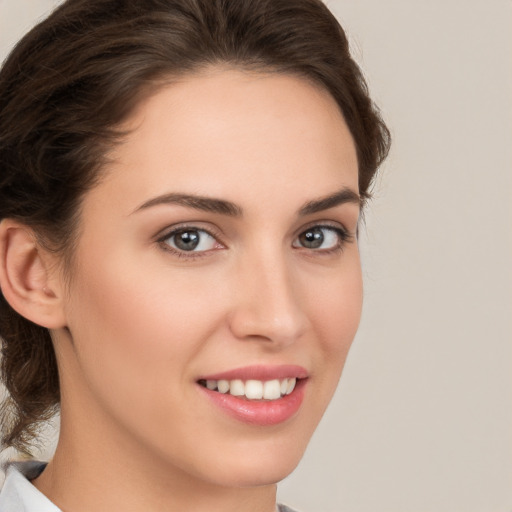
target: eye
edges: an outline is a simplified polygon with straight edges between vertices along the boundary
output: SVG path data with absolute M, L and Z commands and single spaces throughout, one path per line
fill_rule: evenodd
M 317 250 L 334 250 L 340 248 L 349 237 L 349 235 L 343 229 L 330 226 L 314 226 L 301 233 L 293 243 L 293 247 L 303 248 Z
M 203 252 L 212 250 L 221 247 L 221 244 L 210 234 L 204 230 L 196 228 L 181 228 L 168 234 L 160 240 L 161 242 L 167 245 L 174 250 L 180 252 Z

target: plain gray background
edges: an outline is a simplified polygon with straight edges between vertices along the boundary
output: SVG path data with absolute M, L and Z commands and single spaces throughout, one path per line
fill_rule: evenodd
M 353 53 L 368 78 L 370 89 L 395 137 L 393 149 L 378 181 L 362 235 L 365 282 L 365 308 L 361 327 L 350 355 L 337 395 L 321 424 L 300 467 L 281 485 L 280 499 L 306 512 L 504 512 L 512 511 L 512 198 L 512 2 L 508 0 L 329 0 L 328 4 L 349 34 Z M 57 2 L 50 0 L 0 0 L 0 58 L 4 57 L 15 41 Z

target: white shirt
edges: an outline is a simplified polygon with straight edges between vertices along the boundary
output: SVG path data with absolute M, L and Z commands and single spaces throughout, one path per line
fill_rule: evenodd
M 5 482 L 0 492 L 0 512 L 63 512 L 30 483 L 30 479 L 36 478 L 42 471 L 46 467 L 44 463 L 33 461 L 14 463 L 9 465 L 7 469 Z M 277 512 L 293 512 L 293 510 L 283 505 L 277 505 Z
M 45 465 L 37 462 L 25 462 L 8 465 L 5 482 L 0 493 L 0 512 L 63 512 L 55 505 L 31 484 L 28 478 L 35 478 L 41 471 Z

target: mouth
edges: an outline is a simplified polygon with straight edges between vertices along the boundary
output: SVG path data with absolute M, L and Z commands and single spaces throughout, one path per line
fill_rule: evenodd
M 211 379 L 202 379 L 197 382 L 204 387 L 211 391 L 215 391 L 219 393 L 226 394 L 248 400 L 269 401 L 274 401 L 291 394 L 295 388 L 298 380 L 295 376 L 290 378 L 266 380 L 267 381 L 251 379 L 246 381 L 239 379 L 228 380 L 224 379 L 217 380 Z
M 216 408 L 236 420 L 253 425 L 263 426 L 274 425 L 284 422 L 291 418 L 300 410 L 304 397 L 304 392 L 308 379 L 307 371 L 303 367 L 285 365 L 277 367 L 253 366 L 204 377 L 197 380 L 198 387 Z

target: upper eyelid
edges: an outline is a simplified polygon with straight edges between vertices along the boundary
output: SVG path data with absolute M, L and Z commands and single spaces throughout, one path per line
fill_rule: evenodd
M 161 230 L 155 235 L 154 239 L 157 241 L 164 241 L 168 238 L 175 234 L 188 229 L 193 230 L 201 231 L 206 233 L 210 236 L 214 238 L 221 243 L 223 243 L 221 239 L 223 234 L 218 229 L 214 229 L 207 227 L 200 226 L 199 223 L 190 223 L 176 224 L 167 227 Z
M 337 231 L 341 231 L 348 236 L 353 235 L 353 232 L 345 226 L 342 222 L 329 220 L 317 220 L 300 227 L 300 228 L 296 230 L 294 236 L 298 236 L 309 229 L 315 228 L 321 228 L 332 229 Z
M 329 229 L 335 232 L 340 238 L 342 244 L 350 242 L 357 237 L 352 232 L 344 227 L 339 225 L 319 224 L 314 224 L 305 229 L 301 229 L 295 237 L 294 241 L 302 234 L 312 229 Z

